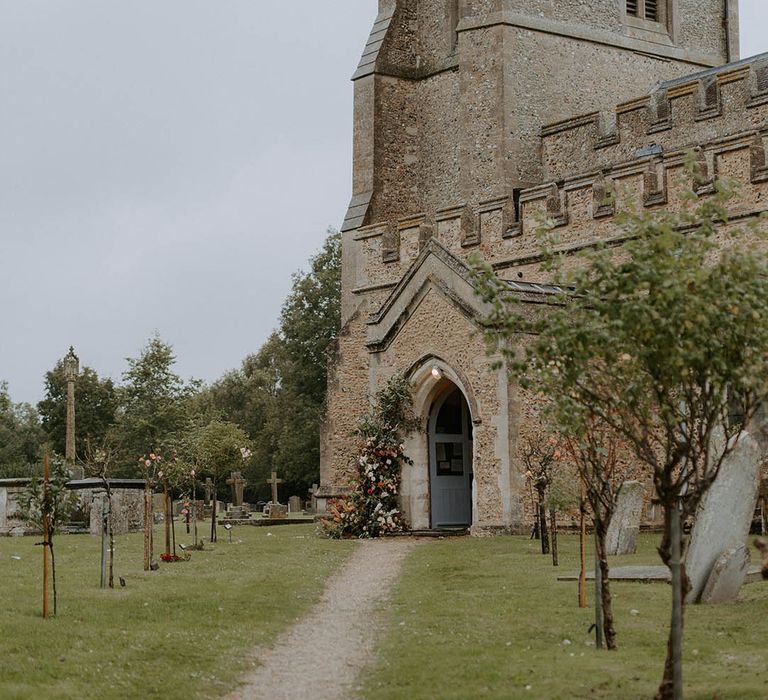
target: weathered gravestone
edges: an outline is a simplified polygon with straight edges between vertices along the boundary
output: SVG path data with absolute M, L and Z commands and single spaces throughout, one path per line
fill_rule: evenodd
M 111 522 L 113 534 L 125 534 L 129 532 L 142 530 L 143 526 L 144 492 L 139 490 L 120 489 L 113 492 L 111 507 Z M 90 509 L 90 533 L 94 535 L 101 535 L 104 509 L 108 510 L 107 497 L 104 492 L 98 492 L 94 494 Z
M 155 514 L 164 514 L 165 510 L 165 495 L 162 493 L 155 493 L 152 495 L 153 505 L 153 510 Z
M 619 493 L 615 511 L 610 523 L 606 539 L 607 553 L 611 555 L 635 554 L 637 547 L 637 539 L 639 534 L 644 497 L 644 485 L 637 481 L 627 481 L 622 484 Z
M 242 472 L 232 472 L 230 478 L 225 482 L 232 487 L 232 505 L 235 507 L 239 507 L 243 505 L 244 501 L 244 487 L 247 482 L 242 476 Z
M 749 532 L 758 492 L 761 461 L 761 451 L 757 441 L 745 431 L 734 438 L 737 442 L 730 455 L 724 460 L 717 478 L 703 498 L 698 509 L 685 564 L 691 587 L 686 602 L 699 602 L 705 587 L 719 557 L 728 550 L 735 549 L 743 545 Z
M 718 557 L 702 593 L 701 598 L 701 603 L 716 603 L 729 602 L 735 600 L 747 577 L 750 561 L 749 553 L 745 544 L 738 547 L 726 550 Z
M 286 519 L 287 515 L 287 506 L 277 503 L 268 503 L 265 509 L 265 514 L 268 519 L 277 519 L 279 520 Z
M 7 489 L 3 487 L 0 487 L 0 530 L 5 530 L 8 524 L 7 519 L 7 502 L 8 500 Z
M 204 499 L 204 505 L 208 506 L 212 505 L 213 483 L 210 477 L 206 479 L 204 486 L 204 490 L 205 494 Z
M 319 489 L 318 484 L 314 483 L 309 491 L 310 500 L 309 507 L 309 512 L 313 514 L 317 512 L 317 494 Z
M 298 496 L 290 496 L 288 503 L 288 513 L 300 513 L 303 511 L 302 502 L 301 498 Z

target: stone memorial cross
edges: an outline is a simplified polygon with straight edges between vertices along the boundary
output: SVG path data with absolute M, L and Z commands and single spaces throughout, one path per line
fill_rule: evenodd
M 279 503 L 277 486 L 284 481 L 277 478 L 277 472 L 273 470 L 271 474 L 271 479 L 267 480 L 267 483 L 271 485 L 272 489 L 272 503 L 276 504 Z
M 207 477 L 204 485 L 205 495 L 205 505 L 210 505 L 212 500 L 213 487 L 213 483 L 210 477 Z
M 64 373 L 67 384 L 66 417 L 65 458 L 68 467 L 73 467 L 76 460 L 75 429 L 75 382 L 79 373 L 79 359 L 71 346 L 68 353 L 63 360 L 63 365 Z M 77 477 L 82 477 L 82 474 L 78 474 Z
M 232 486 L 232 505 L 238 507 L 243 505 L 244 493 L 244 487 L 247 482 L 242 476 L 242 472 L 231 472 L 231 478 L 226 481 L 227 484 Z

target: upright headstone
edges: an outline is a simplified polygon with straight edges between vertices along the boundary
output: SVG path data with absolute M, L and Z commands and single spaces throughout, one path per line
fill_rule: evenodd
M 727 550 L 736 549 L 745 543 L 750 528 L 758 492 L 761 462 L 761 450 L 756 440 L 744 430 L 735 439 L 736 443 L 732 451 L 724 461 L 717 478 L 703 498 L 698 509 L 685 564 L 692 588 L 686 599 L 687 602 L 698 602 L 717 561 Z
M 288 513 L 300 513 L 303 511 L 301 498 L 298 496 L 290 496 L 288 503 Z
M 213 482 L 209 476 L 204 483 L 205 496 L 204 505 L 209 507 L 212 503 L 213 493 Z
M 615 511 L 610 523 L 606 539 L 607 551 L 609 555 L 616 555 L 635 554 L 637 547 L 637 539 L 639 534 L 644 497 L 644 487 L 642 483 L 637 481 L 627 481 L 622 484 L 619 493 Z
M 285 519 L 287 515 L 287 506 L 277 503 L 269 503 L 266 507 L 266 517 L 269 519 L 273 519 L 278 520 Z
M 317 513 L 317 493 L 319 489 L 318 485 L 315 483 L 313 483 L 311 489 L 309 490 L 310 502 L 310 513 Z
M 7 514 L 8 498 L 7 489 L 3 487 L 0 487 L 0 530 L 5 530 L 8 524 L 7 520 Z

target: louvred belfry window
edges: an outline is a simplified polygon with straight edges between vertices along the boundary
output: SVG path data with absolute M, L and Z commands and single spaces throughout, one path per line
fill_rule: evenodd
M 664 9 L 666 0 L 626 0 L 626 11 L 628 15 L 655 22 L 659 22 L 663 21 L 662 12 Z

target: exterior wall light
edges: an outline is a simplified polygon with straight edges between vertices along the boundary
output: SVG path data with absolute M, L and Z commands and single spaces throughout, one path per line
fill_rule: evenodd
M 438 380 L 442 378 L 442 374 L 440 370 L 437 366 L 433 366 L 431 373 L 434 379 Z

